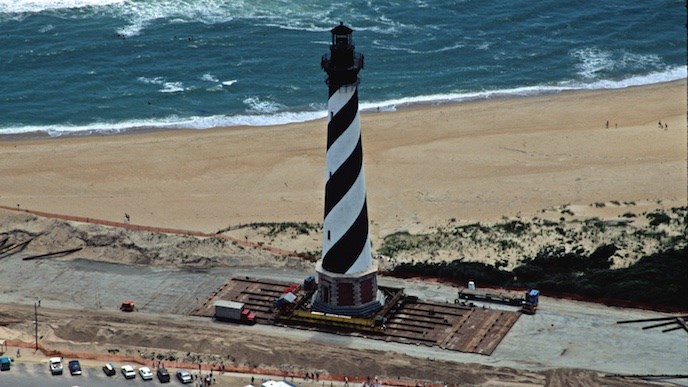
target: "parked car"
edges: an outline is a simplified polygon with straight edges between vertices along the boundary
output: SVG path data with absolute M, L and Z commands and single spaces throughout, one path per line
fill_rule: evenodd
M 79 361 L 77 360 L 70 360 L 68 363 L 68 367 L 71 375 L 80 375 L 83 373 L 82 372 Z
M 188 371 L 184 370 L 179 370 L 175 373 L 177 378 L 182 384 L 188 384 L 193 382 L 191 375 Z
M 6 357 L 0 357 L 0 371 L 3 371 L 10 370 L 11 366 L 11 359 L 12 358 L 4 356 Z
M 170 382 L 170 375 L 167 369 L 165 368 L 158 368 L 156 373 L 157 375 L 158 380 L 162 383 L 166 383 Z
M 60 357 L 54 357 L 49 359 L 50 369 L 52 375 L 60 375 L 63 373 L 63 369 L 62 360 Z
M 108 376 L 113 376 L 116 374 L 116 370 L 114 364 L 110 363 L 106 363 L 106 364 L 102 366 L 103 372 Z
M 139 370 L 138 369 L 140 375 L 143 380 L 152 380 L 153 378 L 153 374 L 150 368 L 148 367 L 140 367 Z
M 136 372 L 132 366 L 128 365 L 125 365 L 121 367 L 121 371 L 125 378 L 128 379 L 132 379 L 136 377 Z

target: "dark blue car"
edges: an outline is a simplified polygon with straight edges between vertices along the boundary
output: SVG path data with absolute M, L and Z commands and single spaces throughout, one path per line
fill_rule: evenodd
M 71 375 L 80 375 L 83 373 L 82 372 L 79 361 L 77 360 L 70 360 L 68 364 L 68 367 Z

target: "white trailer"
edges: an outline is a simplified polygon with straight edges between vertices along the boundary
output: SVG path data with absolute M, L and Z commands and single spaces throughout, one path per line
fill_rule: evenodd
M 218 319 L 232 320 L 239 321 L 241 317 L 241 313 L 244 308 L 244 303 L 233 301 L 219 300 L 214 303 L 215 311 L 215 317 Z
M 214 302 L 215 312 L 215 318 L 218 320 L 239 322 L 251 324 L 255 322 L 255 313 L 246 308 L 244 303 L 234 301 L 221 300 Z

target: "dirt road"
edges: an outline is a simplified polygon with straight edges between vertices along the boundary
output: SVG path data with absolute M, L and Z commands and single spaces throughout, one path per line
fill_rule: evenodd
M 599 373 L 646 374 L 688 374 L 688 336 L 682 330 L 664 334 L 657 330 L 643 330 L 637 325 L 617 325 L 618 320 L 658 317 L 663 314 L 640 310 L 614 308 L 593 304 L 543 297 L 537 315 L 521 317 L 491 357 L 460 353 L 433 347 L 413 346 L 341 335 L 260 325 L 251 327 L 216 323 L 208 319 L 188 316 L 184 314 L 229 276 L 244 275 L 299 282 L 309 273 L 298 270 L 282 268 L 214 268 L 201 270 L 123 265 L 78 259 L 55 259 L 35 261 L 22 261 L 16 257 L 5 258 L 0 280 L 3 302 L 0 306 L 0 318 L 8 322 L 2 331 L 2 338 L 32 341 L 33 302 L 38 294 L 42 299 L 39 312 L 41 343 L 47 347 L 69 352 L 132 356 L 141 360 L 154 357 L 153 353 L 175 360 L 181 366 L 201 360 L 205 363 L 223 364 L 240 369 L 259 368 L 278 373 L 302 373 L 313 371 L 336 377 L 347 375 L 352 378 L 376 375 L 389 379 L 475 385 L 507 382 L 525 385 L 565 385 L 574 378 L 589 381 L 589 385 L 597 385 Z M 381 277 L 380 284 L 407 288 L 405 292 L 429 300 L 453 302 L 457 289 L 441 284 Z M 124 314 L 116 309 L 123 298 L 136 298 L 141 306 L 138 313 Z M 598 372 L 568 370 L 562 371 L 557 368 L 587 369 Z

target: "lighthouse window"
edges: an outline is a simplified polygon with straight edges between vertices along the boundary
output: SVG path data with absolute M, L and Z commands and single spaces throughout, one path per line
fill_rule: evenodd
M 329 242 L 330 239 L 330 230 L 328 230 L 327 233 L 327 238 Z
M 335 44 L 338 45 L 342 44 L 344 45 L 348 45 L 348 35 L 336 35 L 335 38 Z

